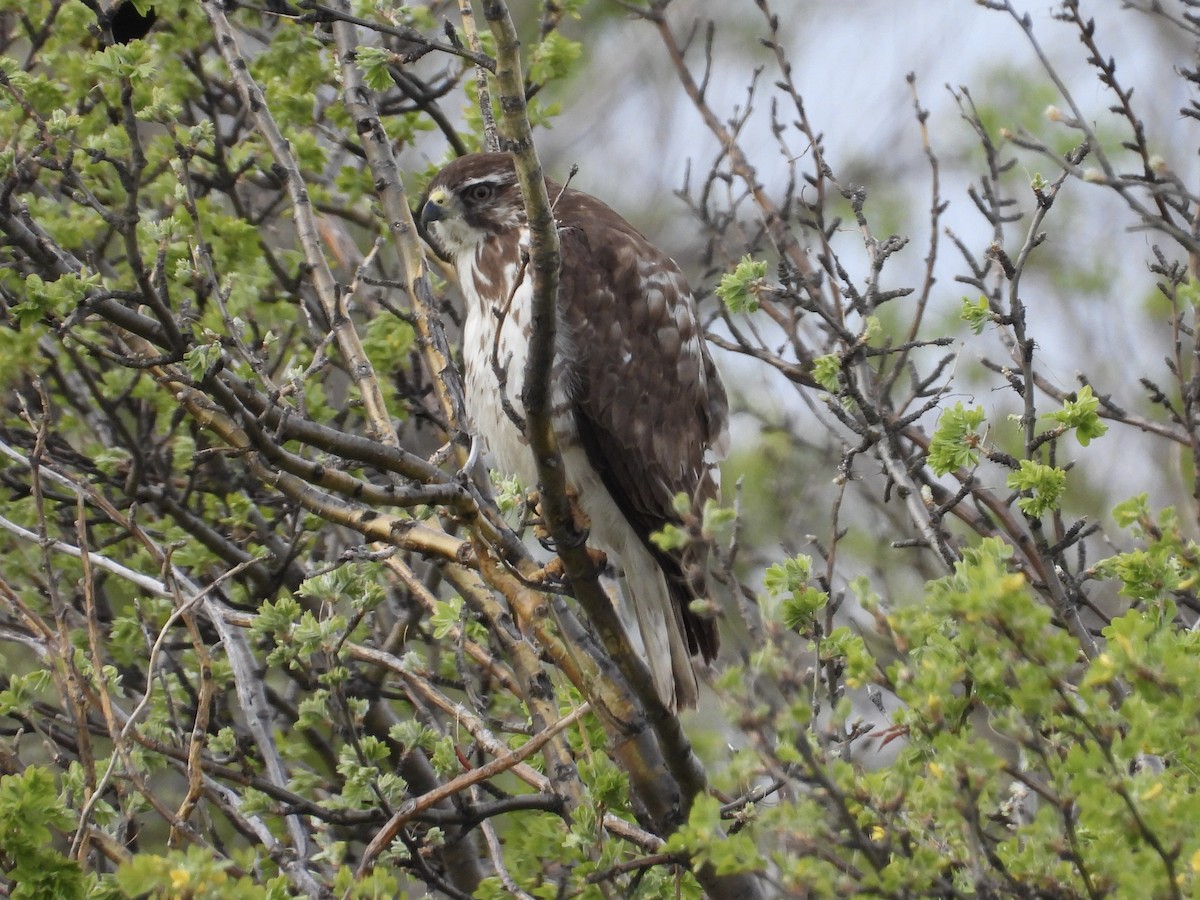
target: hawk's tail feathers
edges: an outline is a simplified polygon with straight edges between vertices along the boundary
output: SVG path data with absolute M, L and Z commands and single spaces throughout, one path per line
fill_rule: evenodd
M 658 695 L 672 712 L 695 707 L 698 699 L 698 684 L 689 644 L 694 640 L 685 623 L 685 616 L 692 615 L 677 603 L 662 567 L 646 547 L 638 542 L 631 542 L 621 560 L 625 576 L 624 603 L 618 605 L 619 614 L 632 645 L 649 666 Z M 697 647 L 702 650 L 708 646 L 702 640 Z

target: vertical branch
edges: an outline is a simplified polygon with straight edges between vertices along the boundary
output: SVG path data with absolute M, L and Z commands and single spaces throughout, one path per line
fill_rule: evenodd
M 928 252 L 925 258 L 925 271 L 923 281 L 907 334 L 906 343 L 911 344 L 916 341 L 935 282 L 934 271 L 938 253 L 941 217 L 948 205 L 948 201 L 942 201 L 940 193 L 940 162 L 932 146 L 928 129 L 928 111 L 921 106 L 916 86 L 916 75 L 910 72 L 907 77 L 912 97 L 914 113 L 920 131 L 923 150 L 929 164 L 930 174 L 930 198 Z M 891 369 L 884 382 L 883 395 L 890 395 L 898 377 L 905 369 L 910 353 L 909 349 L 902 349 L 891 365 Z
M 397 165 L 373 99 L 353 61 L 358 34 L 356 26 L 340 20 L 332 25 L 342 67 L 345 102 L 356 122 L 392 237 L 403 265 L 405 281 L 418 312 L 416 318 L 428 364 L 434 369 L 439 400 L 448 422 L 456 423 L 464 420 L 463 390 L 459 374 L 452 364 L 448 341 L 433 306 L 424 258 Z M 493 632 L 501 639 L 518 674 L 521 694 L 537 731 L 551 729 L 558 717 L 545 676 L 535 653 L 520 635 L 509 635 L 502 622 L 493 619 Z M 547 768 L 560 795 L 568 801 L 568 812 L 584 801 L 582 787 L 563 737 L 557 737 L 546 744 Z M 459 447 L 460 463 L 466 465 L 466 455 Z
M 565 469 L 554 433 L 551 409 L 552 374 L 556 341 L 560 256 L 558 232 L 528 119 L 519 51 L 521 45 L 504 0 L 486 0 L 483 11 L 497 43 L 497 86 L 502 114 L 500 129 L 502 148 L 513 154 L 525 204 L 530 237 L 529 270 L 533 281 L 532 330 L 521 398 L 526 420 L 526 429 L 538 474 L 541 507 L 574 594 L 597 629 L 607 652 L 615 659 L 656 727 L 675 731 L 680 753 L 667 752 L 668 761 L 690 759 L 691 751 L 677 726 L 663 724 L 673 717 L 657 695 L 646 663 L 632 650 L 611 601 L 597 582 L 597 571 L 573 527 L 573 516 L 567 495 Z
M 553 691 L 536 649 L 514 625 L 513 619 L 474 573 L 457 566 L 448 566 L 445 573 L 467 602 L 486 612 L 491 631 L 511 662 L 520 691 L 534 729 L 543 732 L 553 729 L 559 718 Z M 564 814 L 569 820 L 578 808 L 586 802 L 583 787 L 564 734 L 546 741 L 544 752 L 547 773 L 556 794 L 565 800 Z M 480 546 L 478 552 L 482 568 L 487 566 L 486 549 Z
M 1014 262 L 998 256 L 1009 281 L 1009 312 L 1006 320 L 1013 331 L 1013 354 L 1022 374 L 1022 392 L 1023 410 L 1021 418 L 1025 458 L 1033 460 L 1037 448 L 1034 357 L 1035 341 L 1027 334 L 1025 309 L 1020 293 L 1021 278 L 1033 250 L 1044 240 L 1045 234 L 1038 230 L 1070 173 L 1066 167 L 1047 189 L 1036 191 L 1038 201 L 1024 242 Z M 1081 617 L 1078 606 L 1069 595 L 1049 553 L 1049 547 L 1040 519 L 1026 515 L 1026 521 L 1034 537 L 1037 551 L 1045 559 L 1041 569 L 1050 603 L 1055 613 L 1079 643 L 1087 658 L 1094 659 L 1100 654 L 1099 646 Z
M 405 286 L 414 306 L 414 323 L 421 338 L 421 347 L 431 374 L 441 413 L 453 428 L 464 420 L 464 405 L 461 378 L 453 364 L 448 340 L 435 309 L 428 278 L 428 268 L 399 169 L 390 143 L 381 123 L 373 96 L 366 86 L 355 62 L 358 28 L 345 20 L 337 20 L 332 27 L 339 57 L 344 102 L 356 124 L 356 130 L 370 169 L 392 243 L 401 264 Z M 342 0 L 335 6 L 348 15 L 348 2 Z
M 207 743 L 207 735 L 213 707 L 215 688 L 211 655 L 206 645 L 195 617 L 191 612 L 187 611 L 182 615 L 196 658 L 199 686 L 196 698 L 195 710 L 187 753 L 187 792 L 176 813 L 178 823 L 186 823 L 201 798 L 203 791 L 203 752 Z
M 705 101 L 703 89 L 697 83 L 684 58 L 684 51 L 667 21 L 663 9 L 666 3 L 658 3 L 643 15 L 657 27 L 661 39 L 682 86 L 709 130 L 719 142 L 722 149 L 728 156 L 732 170 L 746 185 L 763 217 L 764 225 L 779 251 L 797 271 L 807 276 L 812 274 L 812 267 L 804 248 L 788 227 L 786 219 L 759 180 L 756 172 L 743 152 L 735 136 L 720 120 Z
M 706 777 L 676 717 L 666 709 L 653 686 L 647 666 L 629 646 L 611 603 L 599 586 L 596 572 L 583 544 L 572 540 L 571 515 L 562 460 L 553 432 L 550 399 L 555 344 L 560 257 L 557 229 L 528 119 L 519 52 L 520 42 L 504 0 L 484 0 L 484 15 L 496 40 L 497 64 L 496 76 L 502 114 L 500 125 L 502 148 L 512 152 L 525 204 L 530 237 L 530 266 L 533 287 L 531 339 L 522 397 L 530 446 L 534 452 L 543 509 L 575 594 L 598 629 L 606 647 L 645 706 L 662 747 L 668 768 L 679 784 L 685 817 L 693 799 L 706 789 Z M 748 898 L 761 896 L 757 880 L 751 875 L 718 876 L 710 865 L 699 866 L 698 877 L 710 896 Z M 628 771 L 638 790 L 650 799 L 662 793 L 664 782 L 659 773 L 635 766 Z
M 573 583 L 589 579 L 595 584 L 595 574 L 584 553 L 566 553 L 575 542 L 568 530 L 570 514 L 563 463 L 553 430 L 550 402 L 557 327 L 557 303 L 560 269 L 559 236 L 528 119 L 520 58 L 520 42 L 505 3 L 500 0 L 484 0 L 484 15 L 496 40 L 497 62 L 496 78 L 502 116 L 499 126 L 501 148 L 513 154 L 523 198 L 530 237 L 529 266 L 533 290 L 531 315 L 532 331 L 522 394 L 528 436 L 536 459 L 542 507 Z
M 477 99 L 484 126 L 485 149 L 491 153 L 501 149 L 491 101 L 491 95 L 488 77 L 490 72 L 478 63 L 475 67 L 475 80 L 477 91 Z M 460 21 L 467 40 L 467 47 L 476 54 L 483 54 L 470 0 L 459 0 Z
M 271 152 L 292 202 L 292 216 L 316 294 L 336 335 L 338 344 L 361 396 L 369 427 L 375 439 L 389 446 L 399 446 L 377 379 L 347 312 L 347 299 L 343 287 L 336 282 L 322 250 L 315 217 L 306 186 L 289 144 L 280 131 L 268 107 L 262 90 L 252 77 L 222 5 L 215 2 L 204 2 L 203 7 L 216 36 L 220 52 L 235 83 L 241 100 Z
M 333 32 L 339 56 L 344 102 L 353 119 L 369 166 L 391 240 L 401 264 L 404 285 L 413 305 L 413 322 L 419 335 L 422 355 L 431 375 L 440 413 L 451 428 L 460 431 L 466 419 L 464 392 L 460 373 L 453 363 L 452 351 L 433 297 L 423 245 L 418 236 L 409 201 L 391 143 L 382 125 L 374 95 L 367 87 L 355 62 L 358 34 L 357 26 L 344 19 L 333 23 Z M 518 541 L 498 523 L 480 515 L 480 498 L 476 495 L 472 507 L 458 510 L 468 522 L 479 527 L 489 539 L 503 544 L 516 557 L 520 552 Z M 460 467 L 469 461 L 463 443 L 451 434 Z M 347 3 L 342 0 L 336 7 L 348 16 Z

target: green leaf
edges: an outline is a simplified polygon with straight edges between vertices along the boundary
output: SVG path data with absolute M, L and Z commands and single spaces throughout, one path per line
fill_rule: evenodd
M 927 462 L 936 474 L 943 475 L 961 468 L 973 467 L 978 463 L 979 453 L 978 447 L 982 438 L 978 430 L 985 420 L 985 414 L 982 407 L 965 408 L 960 401 L 954 407 L 943 410 L 931 441 Z
M 363 73 L 365 83 L 374 91 L 384 91 L 392 87 L 394 83 L 389 67 L 395 56 L 392 52 L 382 48 L 368 47 L 359 47 L 355 52 L 355 61 Z
M 51 897 L 67 900 L 82 900 L 85 894 L 83 872 L 78 864 L 50 847 L 55 831 L 65 832 L 75 825 L 75 820 L 61 797 L 53 774 L 41 766 L 29 766 L 24 772 L 0 777 L 0 863 L 14 863 L 6 874 L 12 888 L 10 897 L 22 900 L 38 900 Z
M 233 865 L 231 861 L 216 857 L 203 847 L 191 846 L 185 851 L 171 851 L 166 857 L 144 853 L 135 855 L 117 870 L 115 881 L 126 896 L 185 897 L 200 899 L 262 897 L 261 888 L 254 889 L 244 883 L 234 883 L 227 870 Z
M 22 854 L 8 875 L 12 885 L 11 900 L 44 900 L 49 897 L 58 900 L 82 900 L 87 895 L 84 874 L 78 862 L 52 850 L 39 849 Z
M 826 354 L 813 360 L 812 376 L 820 385 L 831 393 L 835 393 L 840 389 L 841 367 L 841 358 L 835 354 Z
M 560 79 L 570 74 L 582 56 L 584 46 L 579 42 L 569 39 L 557 31 L 553 31 L 535 47 L 531 55 L 529 67 L 529 79 L 535 83 L 541 84 Z
M 52 833 L 50 828 L 63 829 L 71 827 L 73 820 L 60 798 L 53 774 L 41 766 L 30 766 L 20 774 L 0 776 L 0 849 L 12 858 L 49 843 Z
M 980 295 L 978 301 L 973 302 L 968 298 L 964 298 L 962 303 L 961 318 L 968 323 L 975 334 L 981 334 L 985 326 L 994 320 L 994 316 L 990 309 L 990 305 L 986 296 Z
M 758 309 L 758 298 L 767 288 L 765 281 L 767 266 L 766 261 L 757 261 L 748 255 L 743 257 L 733 272 L 722 276 L 716 288 L 716 294 L 732 313 L 752 313 Z
M 277 638 L 290 634 L 292 627 L 302 612 L 302 607 L 294 597 L 286 596 L 277 601 L 266 601 L 259 607 L 258 614 L 251 622 L 251 632 L 257 635 L 269 635 Z
M 1179 302 L 1185 303 L 1193 308 L 1200 307 L 1200 282 L 1193 278 L 1189 278 L 1187 281 L 1179 285 L 1176 290 L 1176 297 Z
M 816 614 L 827 605 L 829 598 L 827 593 L 810 586 L 806 586 L 783 599 L 780 609 L 781 619 L 785 627 L 800 634 L 806 634 L 813 628 Z
M 329 697 L 328 691 L 318 690 L 301 700 L 298 707 L 298 715 L 294 726 L 299 729 L 305 729 L 320 728 L 330 722 Z
M 1120 582 L 1119 594 L 1139 601 L 1157 601 L 1181 587 L 1184 577 L 1185 561 L 1161 547 L 1152 547 L 1148 549 L 1140 548 L 1110 557 L 1097 563 L 1094 568 L 1095 573 L 1103 578 L 1114 578 Z
M 396 316 L 388 314 L 375 315 L 368 323 L 366 331 L 362 341 L 364 350 L 378 371 L 387 371 L 402 368 L 407 362 L 407 358 L 415 343 L 415 332 L 411 324 Z
M 722 828 L 720 802 L 710 795 L 700 795 L 694 802 L 687 823 L 668 838 L 667 851 L 682 852 L 691 854 L 693 867 L 711 865 L 719 876 L 757 871 L 763 866 L 763 859 L 752 839 L 750 829 L 744 829 L 735 834 L 729 834 Z
M 384 589 L 378 578 L 378 568 L 373 565 L 343 565 L 329 571 L 305 579 L 296 592 L 296 596 L 324 603 L 333 604 L 348 602 L 354 609 L 367 610 L 375 608 L 384 598 Z
M 414 719 L 406 719 L 394 725 L 389 730 L 389 737 L 407 750 L 421 749 L 427 751 L 433 748 L 437 739 L 437 734 L 430 728 Z
M 439 640 L 445 639 L 460 624 L 463 605 L 462 597 L 455 596 L 446 601 L 437 601 L 435 611 L 431 619 L 434 637 Z
M 770 566 L 764 576 L 765 596 L 760 601 L 765 619 L 780 621 L 786 628 L 801 634 L 812 634 L 817 627 L 816 615 L 829 602 L 828 594 L 810 585 L 812 562 L 809 556 L 799 555 L 781 563 Z
M 0 715 L 9 715 L 15 712 L 27 712 L 31 704 L 39 698 L 39 694 L 51 683 L 52 677 L 50 670 L 42 668 L 26 674 L 11 676 L 7 689 L 0 691 Z
M 24 283 L 24 301 L 12 306 L 10 310 L 21 327 L 34 325 L 45 317 L 62 318 L 75 309 L 77 305 L 85 299 L 89 291 L 100 286 L 102 277 L 97 273 L 89 274 L 85 271 L 78 275 L 71 273 L 65 274 L 53 281 L 47 282 L 34 273 L 27 276 Z
M 1007 480 L 1007 487 L 1030 495 L 1018 499 L 1018 507 L 1029 516 L 1036 518 L 1058 508 L 1066 482 L 1066 470 L 1025 459 L 1020 461 L 1020 469 L 1010 474 Z
M 1113 518 L 1120 527 L 1127 528 L 1152 521 L 1149 508 L 1149 495 L 1145 492 L 1117 504 L 1112 511 Z
M 1076 394 L 1075 398 L 1065 401 L 1062 410 L 1046 414 L 1045 418 L 1055 421 L 1069 429 L 1073 429 L 1081 446 L 1087 446 L 1092 439 L 1099 437 L 1106 433 L 1107 427 L 1098 414 L 1099 399 L 1094 396 L 1092 389 L 1089 385 L 1085 385 Z
M 650 534 L 650 539 L 656 546 L 665 551 L 670 551 L 683 549 L 688 545 L 689 539 L 686 530 L 668 522 L 659 530 Z
M 215 340 L 192 348 L 185 352 L 183 359 L 184 366 L 195 381 L 201 381 L 204 377 L 221 358 L 222 350 L 220 343 Z
M 860 688 L 869 681 L 876 669 L 876 661 L 868 649 L 861 635 L 855 633 L 844 625 L 835 629 L 820 642 L 819 649 L 822 661 L 833 659 L 840 660 L 844 667 L 844 681 L 849 688 Z
M 776 595 L 792 592 L 805 586 L 811 576 L 812 566 L 812 558 L 802 554 L 791 558 L 781 563 L 771 565 L 767 570 L 764 577 L 764 584 L 769 594 Z

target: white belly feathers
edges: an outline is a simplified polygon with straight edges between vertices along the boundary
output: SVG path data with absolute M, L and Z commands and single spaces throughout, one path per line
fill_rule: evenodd
M 476 438 L 483 441 L 496 468 L 518 479 L 528 490 L 538 488 L 535 462 L 525 434 L 502 405 L 500 384 L 503 376 L 503 393 L 519 416 L 525 415 L 521 399 L 531 322 L 532 285 L 526 277 L 513 293 L 511 286 L 518 273 L 515 266 L 505 267 L 503 293 L 513 299 L 502 317 L 492 310 L 505 306 L 470 292 L 464 334 L 465 398 Z M 578 439 L 567 390 L 569 373 L 562 359 L 562 348 L 569 345 L 566 334 L 558 334 L 553 379 L 551 399 L 556 438 L 563 458 L 566 479 L 577 494 L 581 508 L 591 521 L 591 543 L 620 558 L 626 558 L 640 543 L 588 459 Z M 465 291 L 476 282 L 473 259 L 459 275 Z M 501 333 L 496 341 L 497 326 Z

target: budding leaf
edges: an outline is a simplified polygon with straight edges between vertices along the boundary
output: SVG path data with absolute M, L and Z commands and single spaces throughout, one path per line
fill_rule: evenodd
M 1035 518 L 1057 508 L 1066 482 L 1066 470 L 1025 459 L 1021 460 L 1019 470 L 1009 475 L 1006 483 L 1010 488 L 1031 494 L 1021 498 L 1016 502 L 1021 511 Z
M 393 80 L 388 67 L 394 53 L 383 48 L 359 47 L 355 54 L 355 59 L 363 73 L 365 82 L 372 90 L 379 91 L 387 90 L 393 86 Z
M 963 299 L 961 318 L 968 323 L 975 335 L 981 334 L 985 326 L 994 319 L 986 296 L 981 295 L 976 303 L 967 298 Z
M 1087 446 L 1091 440 L 1106 433 L 1107 427 L 1098 414 L 1099 399 L 1095 397 L 1090 386 L 1085 385 L 1077 392 L 1074 400 L 1067 400 L 1061 410 L 1047 414 L 1047 418 L 1075 431 L 1075 435 L 1081 446 Z
M 530 79 L 535 83 L 542 84 L 564 77 L 570 73 L 582 55 L 583 45 L 579 42 L 567 38 L 555 30 L 535 47 L 532 54 L 529 70 Z
M 983 407 L 965 408 L 960 401 L 954 407 L 943 410 L 931 441 L 928 458 L 929 464 L 936 474 L 943 475 L 960 468 L 975 466 L 978 461 L 978 448 L 981 438 L 978 429 L 985 419 Z
M 815 381 L 832 393 L 836 393 L 840 387 L 839 380 L 841 369 L 841 359 L 833 353 L 816 358 L 813 362 L 812 374 Z
M 765 285 L 764 280 L 768 264 L 764 261 L 756 261 L 747 254 L 738 264 L 734 271 L 723 276 L 716 288 L 716 293 L 732 313 L 751 313 L 757 311 L 759 305 L 758 298 Z

